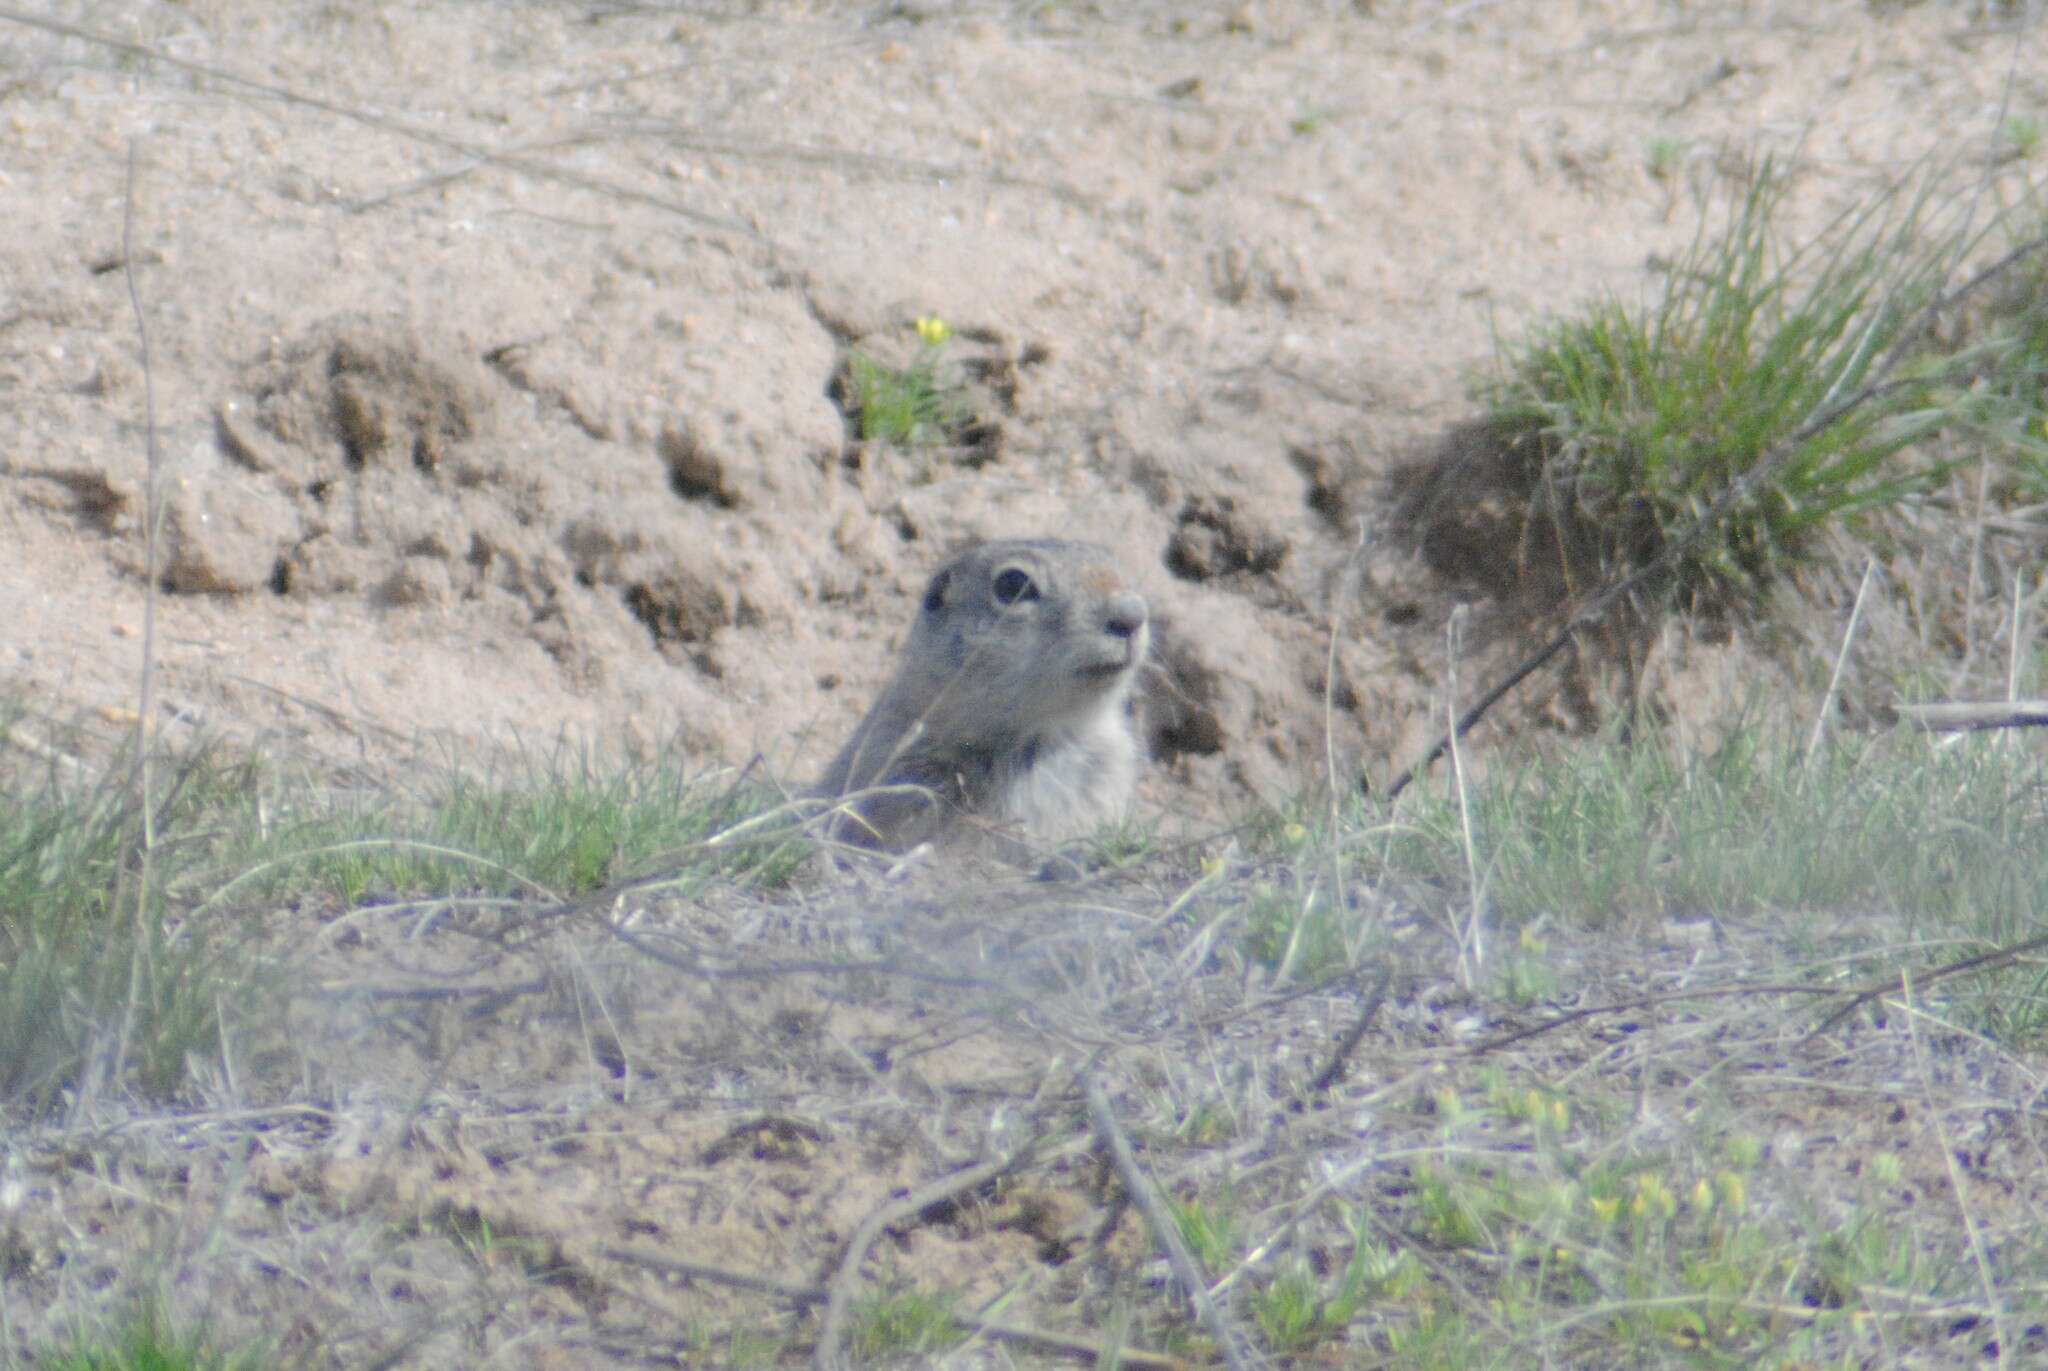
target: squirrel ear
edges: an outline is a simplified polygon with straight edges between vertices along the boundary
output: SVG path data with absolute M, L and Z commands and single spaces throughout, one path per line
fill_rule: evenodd
M 929 614 L 936 614 L 943 608 L 945 594 L 951 575 L 951 568 L 938 572 L 930 583 L 923 599 L 923 611 Z

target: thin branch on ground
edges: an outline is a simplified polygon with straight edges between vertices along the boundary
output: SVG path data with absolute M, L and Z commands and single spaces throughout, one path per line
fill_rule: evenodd
M 826 1287 L 800 1284 L 672 1257 L 666 1254 L 621 1247 L 604 1247 L 598 1252 L 603 1258 L 689 1281 L 699 1281 L 772 1296 L 788 1301 L 799 1309 L 828 1302 L 829 1292 Z
M 1207 1278 L 1188 1250 L 1174 1218 L 1138 1164 L 1132 1145 L 1116 1118 L 1114 1110 L 1098 1075 L 1091 1070 L 1083 1078 L 1092 1121 L 1131 1199 L 1150 1230 L 1156 1247 L 1161 1251 L 1231 1371 L 1248 1371 L 1254 1355 L 1249 1343 L 1220 1304 L 1209 1296 Z
M 1797 995 L 1836 997 L 1852 993 L 1844 988 L 1782 983 L 1760 983 L 1712 987 L 1642 996 L 1576 1009 L 1473 1045 L 1468 1051 L 1469 1056 L 1490 1053 L 1587 1019 L 1690 1001 L 1759 996 Z
M 2048 726 L 2048 699 L 2015 700 L 1999 702 L 1938 702 L 1895 706 L 1894 711 L 1899 720 L 1927 732 L 1953 732 Z
M 1362 1041 L 1371 1024 L 1377 1017 L 1391 982 L 1392 969 L 1382 966 L 1371 988 L 1364 997 L 1363 1006 L 1350 1027 L 1334 1047 L 1329 1062 L 1309 1082 L 1310 1093 L 1320 1094 L 1328 1090 L 1345 1076 L 1351 1055 Z
M 1465 768 L 1458 743 L 1456 702 L 1459 690 L 1458 668 L 1466 626 L 1471 614 L 1469 605 L 1461 603 L 1450 613 L 1446 634 L 1447 647 L 1446 710 L 1451 726 L 1447 736 L 1460 826 L 1461 847 L 1465 860 L 1469 891 L 1469 920 L 1461 927 L 1447 910 L 1457 952 L 1457 967 L 1461 987 L 1470 992 L 1484 959 L 1483 916 L 1487 885 L 1480 869 Z
M 1853 645 L 1877 566 L 1877 558 L 1873 555 L 1867 559 L 1831 675 L 1819 707 L 1802 763 L 1803 770 L 1810 772 L 1825 736 L 1827 723 L 1839 693 L 1841 680 Z
M 1168 1355 L 1037 1328 L 992 1320 L 969 1313 L 951 1313 L 954 1322 L 980 1336 L 1103 1365 L 1109 1362 L 1141 1371 L 1186 1371 L 1187 1363 Z M 607 1246 L 599 1254 L 607 1259 L 689 1281 L 701 1281 L 787 1300 L 798 1309 L 824 1304 L 830 1299 L 827 1287 L 802 1285 L 635 1249 Z
M 136 273 L 134 227 L 140 142 L 131 139 L 128 147 L 122 228 L 122 271 L 136 327 L 144 389 L 145 485 L 144 516 L 144 613 L 134 745 L 134 806 L 139 825 L 128 984 L 110 1063 L 95 1061 L 93 1075 L 102 1086 L 119 1082 L 125 1074 L 128 1054 L 142 1000 L 146 963 L 152 944 L 147 928 L 156 839 L 153 788 L 154 675 L 162 502 L 161 474 L 150 336 Z M 94 1094 L 90 1086 L 78 1091 L 72 1115 L 74 1125 Z M 127 861 L 123 861 L 116 888 L 126 885 Z
M 847 1365 L 842 1352 L 850 1303 L 860 1284 L 860 1269 L 870 1247 L 885 1229 L 914 1217 L 930 1207 L 988 1183 L 1022 1165 L 1036 1149 L 1042 1135 L 1034 1132 L 1026 1141 L 1006 1155 L 945 1175 L 874 1211 L 857 1227 L 827 1287 L 827 1306 L 813 1361 L 820 1371 L 840 1371 Z
M 1999 1284 L 1984 1244 L 1983 1226 L 1970 1199 L 1970 1193 L 1958 1163 L 1956 1150 L 1941 1121 L 1942 1110 L 1936 1097 L 1933 1076 L 1919 1022 L 1910 972 L 1902 972 L 1898 982 L 1907 1008 L 1906 1026 L 1923 1092 L 1923 1116 L 1935 1136 L 1965 1236 L 1993 1327 L 1993 1362 L 2004 1363 L 2014 1346 L 2008 1337 L 2003 1302 L 1999 1297 Z
M 1920 974 L 1918 980 L 1924 986 L 1952 976 L 1980 970 L 1993 970 L 2034 952 L 2048 950 L 2048 934 L 1943 965 Z M 1900 976 L 1891 976 L 1858 992 L 1845 1004 L 1831 1013 L 1801 1041 L 1810 1042 L 1823 1035 L 1862 1007 L 1878 999 L 1900 985 Z

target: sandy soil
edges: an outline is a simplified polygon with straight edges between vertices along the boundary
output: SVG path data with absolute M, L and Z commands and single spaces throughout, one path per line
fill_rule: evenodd
M 1792 155 L 1798 208 L 1814 217 L 1924 156 L 1986 147 L 2003 108 L 2038 108 L 2048 65 L 1975 6 L 1266 4 L 1174 6 L 269 6 L 58 5 L 0 19 L 0 177 L 10 225 L 0 244 L 0 681 L 64 713 L 132 708 L 141 646 L 146 391 L 122 256 L 133 147 L 132 266 L 148 320 L 164 496 L 160 668 L 168 722 L 261 738 L 281 755 L 373 760 L 421 737 L 577 739 L 670 752 L 684 767 L 763 754 L 781 775 L 811 775 L 881 681 L 923 575 L 960 538 L 1060 531 L 1126 549 L 1169 630 L 1149 804 L 1198 812 L 1300 789 L 1322 769 L 1333 622 L 1338 766 L 1380 776 L 1412 759 L 1434 718 L 1451 586 L 1399 550 L 1379 478 L 1473 411 L 1464 386 L 1508 335 L 1597 292 L 1648 289 L 1731 159 L 1759 148 Z M 850 347 L 901 356 L 920 314 L 947 319 L 993 433 L 976 449 L 905 452 L 852 442 L 832 384 Z M 1524 718 L 1585 722 L 1536 699 Z

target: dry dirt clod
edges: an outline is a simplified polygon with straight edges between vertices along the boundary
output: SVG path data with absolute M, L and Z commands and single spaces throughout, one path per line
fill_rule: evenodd
M 1189 581 L 1204 581 L 1241 574 L 1266 575 L 1278 571 L 1286 560 L 1290 546 L 1284 538 L 1259 527 L 1249 514 L 1240 510 L 1236 498 L 1230 494 L 1194 495 L 1184 503 L 1166 551 L 1166 566 L 1176 575 Z

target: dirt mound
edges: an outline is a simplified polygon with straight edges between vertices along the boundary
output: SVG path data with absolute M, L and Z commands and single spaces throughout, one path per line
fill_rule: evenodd
M 304 753 L 377 765 L 429 733 L 469 746 L 559 734 L 706 763 L 764 754 L 777 775 L 813 775 L 883 681 L 925 575 L 961 539 L 1056 534 L 1119 548 L 1166 626 L 1148 701 L 1154 809 L 1206 817 L 1310 786 L 1332 760 L 1346 782 L 1410 760 L 1441 721 L 1445 616 L 1463 598 L 1511 607 L 1546 562 L 1463 494 L 1417 545 L 1387 473 L 1467 417 L 1459 376 L 1503 333 L 1670 257 L 1717 186 L 1719 154 L 1799 129 L 1796 211 L 1817 219 L 1914 151 L 1978 137 L 2005 66 L 1946 60 L 1953 47 L 2010 41 L 1931 7 L 1872 7 L 1787 49 L 1784 23 L 1744 11 L 1670 26 L 1651 5 L 1468 21 L 1430 6 L 1162 8 L 1091 21 L 1063 11 L 741 16 L 523 11 L 483 45 L 460 14 L 298 17 L 219 0 L 134 19 L 104 41 L 11 20 L 0 94 L 17 135 L 4 172 L 23 217 L 0 247 L 0 390 L 15 399 L 0 415 L 0 599 L 11 608 L 0 679 L 77 710 L 132 704 L 144 561 L 145 391 L 127 290 L 131 271 L 150 327 L 164 506 L 159 653 L 169 723 L 287 739 Z M 913 444 L 864 439 L 851 369 L 922 358 L 947 327 L 936 369 L 960 398 Z M 122 246 L 127 165 L 106 130 L 139 137 L 131 244 Z M 1533 698 L 1517 718 L 1585 724 Z M 1899 120 L 1901 83 L 1938 116 Z M 1868 54 L 1939 53 L 1922 67 Z

